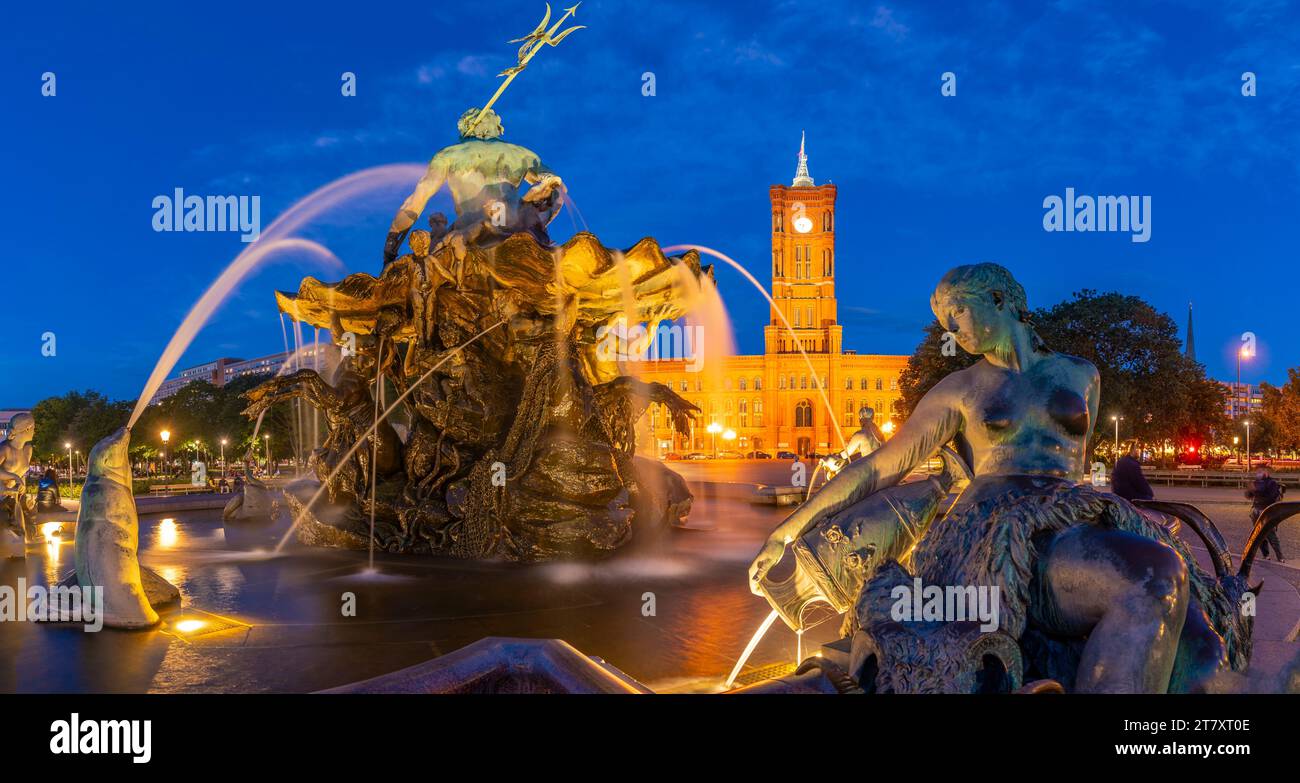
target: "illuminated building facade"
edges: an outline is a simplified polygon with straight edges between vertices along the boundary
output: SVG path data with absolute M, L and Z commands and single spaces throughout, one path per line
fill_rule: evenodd
M 771 185 L 771 293 L 774 303 L 764 333 L 764 354 L 727 357 L 695 368 L 688 360 L 646 362 L 631 369 L 641 380 L 662 382 L 702 409 L 703 415 L 689 433 L 676 432 L 666 413 L 654 404 L 643 419 L 637 443 L 645 454 L 727 451 L 807 454 L 835 452 L 858 427 L 858 408 L 869 405 L 877 411 L 876 423 L 887 424 L 899 394 L 898 378 L 909 357 L 901 355 L 860 354 L 843 350 L 835 289 L 835 207 L 837 188 L 832 184 L 816 185 L 808 172 L 806 155 L 801 142 L 796 175 L 791 185 Z M 710 423 L 722 432 L 709 433 Z M 734 438 L 721 437 L 730 430 Z

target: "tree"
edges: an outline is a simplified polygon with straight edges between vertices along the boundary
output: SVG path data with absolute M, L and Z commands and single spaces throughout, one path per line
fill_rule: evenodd
M 259 453 L 264 444 L 260 435 L 269 434 L 273 450 L 282 457 L 291 454 L 297 425 L 296 412 L 291 402 L 277 403 L 264 416 L 257 443 L 251 442 L 255 422 L 241 415 L 248 402 L 240 395 L 263 381 L 265 377 L 243 377 L 219 387 L 204 381 L 194 381 L 185 385 L 174 394 L 146 408 L 133 428 L 131 455 L 136 460 L 156 459 L 162 452 L 161 431 L 169 431 L 168 456 L 194 453 L 200 443 L 212 454 L 220 453 L 220 440 L 226 439 L 226 458 L 236 462 L 248 449 Z M 63 443 L 72 443 L 85 454 L 98 442 L 126 424 L 135 401 L 111 402 L 100 393 L 88 390 L 40 400 L 32 409 L 37 431 L 33 444 L 34 455 L 46 460 L 67 456 Z M 304 421 L 310 421 L 310 407 L 304 404 Z
M 98 392 L 89 390 L 82 392 L 73 391 L 58 397 L 47 398 L 34 405 L 32 412 L 36 425 L 36 434 L 33 443 L 33 453 L 43 459 L 56 458 L 67 453 L 64 443 L 71 443 L 85 454 L 96 443 L 126 424 L 130 414 L 131 403 L 110 401 Z
M 953 340 L 944 340 L 945 330 L 935 320 L 925 327 L 923 339 L 909 359 L 899 378 L 900 399 L 894 403 L 894 412 L 902 419 L 909 417 L 925 393 L 947 375 L 973 365 L 979 358 L 962 351 Z
M 1112 416 L 1124 416 L 1120 438 L 1129 437 L 1148 443 L 1170 442 L 1204 444 L 1226 429 L 1224 389 L 1205 375 L 1204 367 L 1184 355 L 1176 322 L 1139 297 L 1086 290 L 1074 294 L 1074 298 L 1036 314 L 1040 334 L 1050 348 L 1090 360 L 1098 369 L 1101 380 L 1101 396 L 1098 419 L 1094 431 L 1094 442 L 1114 435 Z
M 1300 368 L 1290 368 L 1288 372 L 1288 380 L 1281 388 L 1266 383 L 1261 385 L 1263 403 L 1257 429 L 1264 433 L 1260 442 L 1260 451 L 1270 448 L 1293 452 L 1300 451 Z M 1252 447 L 1256 442 L 1256 431 L 1252 429 Z
M 1085 290 L 1075 294 L 1072 299 L 1036 312 L 1033 319 L 1038 332 L 1050 349 L 1087 359 L 1097 366 L 1101 380 L 1100 407 L 1091 442 L 1110 442 L 1114 436 L 1112 415 L 1125 417 L 1120 436 L 1155 443 L 1167 441 L 1203 443 L 1226 430 L 1223 387 L 1207 377 L 1203 367 L 1183 355 L 1176 322 L 1138 297 Z M 923 395 L 944 376 L 973 364 L 977 359 L 958 349 L 945 351 L 944 330 L 936 321 L 927 326 L 922 340 L 899 378 L 902 397 L 895 410 L 907 417 Z

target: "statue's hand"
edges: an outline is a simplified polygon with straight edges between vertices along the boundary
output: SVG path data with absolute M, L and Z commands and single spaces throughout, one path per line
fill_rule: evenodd
M 386 241 L 384 251 L 383 261 L 385 265 L 390 263 L 395 260 L 399 252 L 401 244 L 404 240 L 406 232 L 389 232 Z
M 778 530 L 769 537 L 749 568 L 749 585 L 752 592 L 757 595 L 763 595 L 759 584 L 767 574 L 783 557 L 785 549 L 784 537 L 780 535 Z
M 564 193 L 564 185 L 562 179 L 557 175 L 546 175 L 539 180 L 536 184 L 532 185 L 526 194 L 524 195 L 523 200 L 529 202 L 547 199 L 557 190 Z

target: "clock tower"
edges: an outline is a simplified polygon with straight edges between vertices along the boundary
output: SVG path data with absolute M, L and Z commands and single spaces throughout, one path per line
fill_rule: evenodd
M 772 263 L 772 297 L 775 303 L 769 323 L 765 328 L 766 354 L 798 353 L 800 349 L 809 354 L 837 354 L 841 352 L 842 328 L 838 323 L 834 286 L 835 258 L 834 235 L 836 186 L 832 184 L 816 185 L 808 171 L 805 140 L 802 136 L 796 173 L 791 186 L 776 185 L 770 186 Z

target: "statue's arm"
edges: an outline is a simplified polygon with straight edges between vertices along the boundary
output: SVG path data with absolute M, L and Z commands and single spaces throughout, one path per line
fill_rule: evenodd
M 8 464 L 3 453 L 0 451 L 0 486 L 12 489 L 22 486 L 25 480 L 25 476 L 19 474 L 9 469 Z
M 1089 390 L 1087 398 L 1088 402 L 1089 422 L 1093 425 L 1089 429 L 1088 438 L 1092 439 L 1099 410 L 1100 387 L 1101 388 L 1099 372 L 1094 366 L 1089 365 Z M 1092 444 L 1085 441 L 1083 455 L 1089 455 Z
M 805 503 L 775 531 L 772 537 L 781 540 L 792 540 L 800 535 L 816 520 L 840 511 L 881 489 L 897 484 L 923 461 L 935 453 L 958 434 L 962 420 L 954 385 L 946 379 L 924 396 L 912 415 L 893 438 L 874 451 L 848 466 Z
M 523 179 L 531 186 L 528 192 L 524 195 L 523 200 L 528 201 L 533 201 L 551 196 L 551 192 L 557 188 L 564 189 L 563 181 L 560 176 L 551 170 L 538 159 L 536 163 L 527 170 Z
M 435 156 L 424 175 L 417 184 L 415 189 L 402 204 L 390 226 L 386 243 L 384 258 L 386 264 L 396 258 L 398 250 L 405 236 L 426 206 L 428 201 L 444 184 L 446 177 L 446 170 L 443 161 Z

